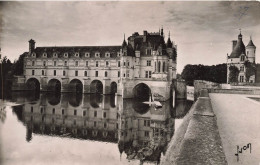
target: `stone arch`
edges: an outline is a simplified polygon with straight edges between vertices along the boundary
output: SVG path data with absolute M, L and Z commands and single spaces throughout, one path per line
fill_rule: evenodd
M 73 92 L 79 93 L 83 93 L 83 83 L 78 79 L 74 79 L 70 81 L 69 86 L 70 90 Z
M 47 93 L 46 97 L 47 96 L 48 103 L 53 106 L 55 106 L 59 104 L 61 100 L 61 93 L 54 93 L 56 94 L 51 93 Z
M 50 79 L 48 82 L 48 91 L 60 92 L 61 90 L 61 84 L 60 80 L 56 79 Z
M 98 93 L 102 94 L 103 92 L 103 83 L 99 80 L 93 80 L 90 85 L 90 93 Z
M 133 89 L 133 94 L 134 98 L 136 98 L 142 101 L 148 101 L 150 96 L 151 96 L 151 90 L 149 86 L 147 84 L 143 83 L 140 83 L 136 85 Z
M 110 85 L 110 93 L 113 94 L 117 93 L 117 83 L 113 81 Z
M 81 94 L 77 94 L 73 93 L 72 96 L 71 94 L 68 100 L 69 104 L 70 105 L 75 108 L 76 107 L 78 107 L 82 104 L 83 98 Z
M 92 107 L 93 108 L 97 108 L 101 107 L 101 105 L 103 101 L 103 96 L 98 94 L 91 94 L 90 99 L 90 104 Z
M 30 78 L 26 81 L 26 85 L 29 90 L 40 91 L 40 83 L 38 79 L 34 78 Z

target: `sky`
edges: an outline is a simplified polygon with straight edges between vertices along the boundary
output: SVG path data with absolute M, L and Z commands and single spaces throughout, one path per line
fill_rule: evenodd
M 221 1 L 201 2 L 171 2 L 167 1 L 155 2 L 124 2 L 120 1 L 100 2 L 88 2 L 84 1 L 76 2 L 23 2 L 0 2 L 0 44 L 2 51 L 2 56 L 6 56 L 12 61 L 16 59 L 24 52 L 28 51 L 29 46 L 28 42 L 32 37 L 36 42 L 36 46 L 81 46 L 104 45 L 122 45 L 124 33 L 127 37 L 136 32 L 143 35 L 143 30 L 150 32 L 158 32 L 163 25 L 166 42 L 168 37 L 168 33 L 170 30 L 170 36 L 177 46 L 177 72 L 181 73 L 185 65 L 190 64 L 194 64 L 213 65 L 225 63 L 227 54 L 230 54 L 232 50 L 232 40 L 236 40 L 241 28 L 244 44 L 247 45 L 251 35 L 256 48 L 256 62 L 260 64 L 260 54 L 258 49 L 260 45 L 260 2 L 231 1 L 225 2 Z

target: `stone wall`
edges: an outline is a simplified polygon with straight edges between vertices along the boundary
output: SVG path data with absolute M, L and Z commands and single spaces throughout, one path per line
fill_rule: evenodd
M 194 80 L 194 100 L 198 100 L 197 99 L 201 90 L 204 89 L 219 89 L 221 87 L 220 84 L 208 81 L 202 80 Z

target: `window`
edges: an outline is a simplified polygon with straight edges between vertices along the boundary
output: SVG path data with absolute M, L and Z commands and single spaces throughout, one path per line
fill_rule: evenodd
M 56 70 L 54 70 L 54 76 L 56 76 Z
M 118 61 L 118 67 L 120 67 L 120 61 Z
M 87 51 L 85 54 L 85 57 L 89 57 L 89 53 Z
M 88 76 L 87 71 L 84 72 L 84 73 L 85 78 L 86 77 Z
M 32 61 L 32 66 L 36 65 L 35 64 L 35 61 Z
M 95 53 L 95 57 L 99 57 L 101 55 L 99 53 Z
M 33 71 L 32 69 L 32 75 L 36 74 L 35 73 L 34 69 Z
M 44 75 L 44 70 L 42 70 L 42 75 Z
M 151 71 L 145 71 L 145 78 L 151 78 Z
M 148 137 L 149 135 L 149 131 L 145 131 L 145 137 Z
M 240 71 L 244 71 L 244 66 L 241 66 L 240 69 Z
M 77 114 L 77 110 L 74 110 L 74 116 L 78 115 Z
M 79 53 L 75 53 L 75 57 L 79 57 Z
M 83 111 L 83 116 L 86 116 L 86 111 Z
M 68 57 L 68 53 L 64 53 L 64 57 Z
M 64 61 L 64 66 L 67 66 L 67 61 Z
M 56 66 L 56 61 L 54 61 L 54 66 Z
M 63 116 L 65 112 L 63 108 L 62 110 L 62 114 Z
M 240 82 L 244 82 L 244 76 L 240 76 Z
M 159 60 L 158 65 L 158 72 L 160 72 L 161 62 Z
M 94 117 L 97 117 L 97 111 L 94 111 Z
M 106 66 L 109 66 L 109 62 L 107 60 L 106 62 Z
M 147 49 L 147 55 L 151 55 L 151 49 Z
M 247 56 L 249 53 L 249 51 L 247 51 Z
M 96 127 L 96 121 L 94 121 L 94 127 Z
M 67 75 L 66 74 L 66 71 L 63 71 L 63 76 Z
M 55 114 L 55 108 L 53 108 L 52 113 Z
M 105 122 L 104 124 L 104 128 L 107 128 L 107 124 Z
M 118 71 L 118 77 L 120 77 L 120 71 Z
M 46 57 L 47 55 L 47 53 L 43 53 L 43 57 Z
M 107 77 L 107 71 L 105 71 L 105 77 Z
M 41 114 L 42 114 L 44 110 L 43 111 L 43 107 L 41 107 Z
M 75 71 L 75 76 L 78 76 L 78 71 Z
M 106 57 L 110 57 L 110 53 L 106 53 Z
M 125 77 L 125 72 L 124 75 L 123 77 Z
M 124 63 L 124 67 L 126 65 L 125 61 Z
M 31 113 L 33 113 L 33 107 L 31 107 Z
M 78 61 L 75 61 L 75 66 L 78 66 Z
M 96 67 L 100 66 L 99 65 L 98 61 L 96 61 Z
M 128 62 L 128 66 L 130 66 L 130 62 Z
M 166 69 L 165 66 L 165 62 L 163 62 L 163 67 L 162 65 L 163 68 L 162 69 L 164 73 Z
M 151 66 L 151 61 L 149 60 L 147 60 L 147 66 Z
M 245 57 L 243 56 L 241 56 L 241 61 L 244 61 L 245 59 Z
M 46 66 L 46 61 L 43 61 L 43 66 Z
M 86 66 L 88 66 L 88 61 L 86 61 Z
M 103 118 L 106 118 L 106 112 L 103 113 Z
M 98 77 L 98 71 L 95 71 L 95 77 Z

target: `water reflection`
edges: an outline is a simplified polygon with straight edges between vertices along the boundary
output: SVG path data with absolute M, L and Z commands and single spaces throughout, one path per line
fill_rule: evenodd
M 68 138 L 75 138 L 85 140 L 101 141 L 114 143 L 118 145 L 118 151 L 122 154 L 126 154 L 127 160 L 140 160 L 141 163 L 146 161 L 158 163 L 162 153 L 165 154 L 169 142 L 175 131 L 175 118 L 181 118 L 187 114 L 192 102 L 182 101 L 177 101 L 174 109 L 169 102 L 164 102 L 162 108 L 158 109 L 138 101 L 130 99 L 123 99 L 119 96 L 91 94 L 86 95 L 60 94 L 41 93 L 37 95 L 31 94 L 12 93 L 12 101 L 23 104 L 23 105 L 13 107 L 13 111 L 16 115 L 18 120 L 22 122 L 26 127 L 26 135 L 25 140 L 29 142 L 33 140 L 34 134 L 63 137 Z

